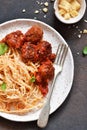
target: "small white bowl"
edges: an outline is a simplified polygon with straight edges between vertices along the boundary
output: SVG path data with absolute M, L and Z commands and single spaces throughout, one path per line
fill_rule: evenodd
M 77 16 L 73 18 L 68 19 L 70 20 L 65 20 L 64 17 L 59 14 L 58 6 L 59 0 L 55 0 L 54 5 L 55 14 L 57 18 L 58 19 L 62 22 L 66 24 L 72 24 L 77 22 L 81 20 L 85 13 L 86 9 L 86 4 L 85 0 L 78 0 L 81 5 L 81 8 L 80 8 L 78 16 Z

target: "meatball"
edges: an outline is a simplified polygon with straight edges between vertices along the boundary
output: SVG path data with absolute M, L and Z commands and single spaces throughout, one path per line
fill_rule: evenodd
M 37 48 L 36 48 L 39 61 L 41 62 L 46 60 L 47 58 L 52 52 L 51 44 L 49 42 L 45 41 L 41 41 L 37 46 Z
M 11 47 L 15 49 L 17 49 L 21 47 L 23 43 L 24 39 L 24 36 L 22 32 L 18 30 L 18 31 L 10 33 L 11 34 L 6 35 L 6 37 L 2 40 L 5 42 Z
M 26 62 L 30 61 L 29 60 L 33 62 L 37 61 L 36 60 L 36 46 L 32 44 L 28 43 L 30 42 L 25 42 L 21 49 L 21 53 L 22 59 Z
M 38 71 L 40 75 L 42 78 L 43 79 L 45 79 L 48 80 L 46 79 L 51 80 L 53 78 L 54 74 L 54 68 L 52 63 L 49 59 L 48 61 L 43 62 L 41 66 L 39 67 Z
M 41 38 L 42 40 L 43 34 L 43 30 L 41 29 L 42 28 L 37 25 L 35 25 L 31 27 L 25 34 L 25 40 L 33 44 L 38 44 L 36 43 L 40 42 Z
M 36 79 L 37 83 L 43 83 L 43 81 L 48 82 L 48 80 L 52 80 L 52 79 L 54 76 L 54 68 L 52 62 L 49 60 L 46 61 L 42 63 L 42 66 L 41 64 L 39 68 L 38 69 L 38 73 L 37 71 L 35 78 L 36 76 Z
M 38 85 L 40 90 L 43 95 L 46 95 L 48 91 L 48 83 L 50 79 L 51 81 L 54 76 L 54 68 L 52 62 L 49 60 L 48 60 L 42 63 L 42 65 L 38 68 L 38 72 L 35 73 L 36 80 L 36 84 Z

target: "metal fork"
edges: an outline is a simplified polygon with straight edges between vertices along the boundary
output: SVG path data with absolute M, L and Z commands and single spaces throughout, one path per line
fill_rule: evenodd
M 51 85 L 48 97 L 46 102 L 42 109 L 41 114 L 40 112 L 39 118 L 37 122 L 38 127 L 42 128 L 46 127 L 48 120 L 50 112 L 50 102 L 53 90 L 53 87 L 54 89 L 56 79 L 59 73 L 62 71 L 64 63 L 68 50 L 68 46 L 64 44 L 59 44 L 57 51 L 55 62 L 54 64 L 55 70 L 54 78 Z

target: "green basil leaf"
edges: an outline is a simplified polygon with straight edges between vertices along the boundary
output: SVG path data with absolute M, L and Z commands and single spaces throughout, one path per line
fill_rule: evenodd
M 85 46 L 82 51 L 83 54 L 86 55 L 87 55 L 87 46 Z
M 4 81 L 1 86 L 1 88 L 4 92 L 6 89 L 6 83 Z
M 8 49 L 8 45 L 4 43 L 0 43 L 0 55 L 2 55 L 6 53 Z
M 34 80 L 36 80 L 34 76 L 32 76 L 32 79 L 31 77 L 30 82 L 32 82 L 32 83 L 36 81 Z

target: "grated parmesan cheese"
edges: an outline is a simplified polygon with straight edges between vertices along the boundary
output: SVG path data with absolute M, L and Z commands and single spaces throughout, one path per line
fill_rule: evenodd
M 48 8 L 44 8 L 42 9 L 44 13 L 47 13 L 48 12 Z

